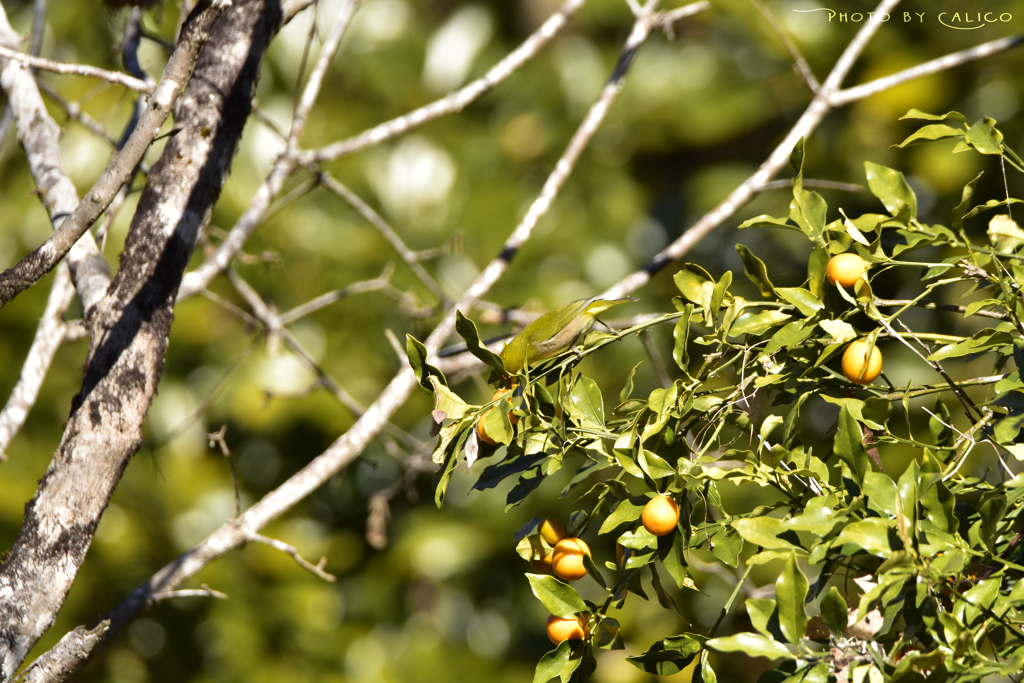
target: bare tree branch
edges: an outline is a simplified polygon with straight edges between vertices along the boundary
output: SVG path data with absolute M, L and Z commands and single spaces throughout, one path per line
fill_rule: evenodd
M 57 228 L 79 203 L 77 191 L 65 171 L 59 148 L 60 129 L 48 114 L 32 73 L 18 63 L 0 59 L 0 82 L 8 97 L 8 109 L 14 113 L 18 131 L 18 138 L 26 154 L 32 174 L 51 223 Z M 68 261 L 76 289 L 84 305 L 91 306 L 101 297 L 110 281 L 109 270 L 91 235 L 85 235 L 68 251 Z M 19 36 L 10 25 L 4 10 L 0 5 L 0 42 L 10 47 L 17 47 Z
M 506 79 L 533 57 L 567 24 L 569 20 L 586 0 L 566 0 L 566 2 L 517 48 L 493 67 L 482 77 L 451 94 L 395 119 L 383 123 L 353 137 L 304 154 L 299 162 L 303 165 L 334 160 L 376 145 L 396 137 L 437 118 L 460 111 Z
M 159 161 L 155 164 L 127 237 L 121 268 L 111 284 L 109 293 L 88 314 L 91 339 L 82 389 L 73 404 L 63 440 L 32 501 L 27 505 L 23 525 L 0 569 L 0 679 L 9 680 L 36 641 L 52 623 L 77 574 L 103 510 L 128 461 L 141 444 L 141 427 L 161 374 L 176 291 L 201 229 L 218 197 L 248 114 L 263 54 L 280 21 L 277 2 L 236 0 L 211 30 L 211 41 L 200 49 L 193 78 L 174 108 L 179 132 L 169 140 Z M 209 9 L 196 8 L 182 32 L 191 36 L 209 15 Z M 81 661 L 81 650 L 66 655 L 68 660 Z
M 27 66 L 64 75 L 75 75 L 98 78 L 105 81 L 122 86 L 140 93 L 150 94 L 153 90 L 151 85 L 134 77 L 118 72 L 114 72 L 99 68 L 85 65 L 64 63 L 29 55 L 0 45 L 0 57 L 19 62 Z
M 74 288 L 71 283 L 70 270 L 66 263 L 58 267 L 44 313 L 39 323 L 33 343 L 23 364 L 18 381 L 0 415 L 0 461 L 7 459 L 4 452 L 23 425 L 31 407 L 35 404 L 39 391 L 51 365 L 53 357 L 65 338 L 67 325 L 62 319 L 74 297 Z
M 145 111 L 131 135 L 86 196 L 43 244 L 21 260 L 18 264 L 0 274 L 0 307 L 37 281 L 56 265 L 97 219 L 133 172 L 166 119 L 184 84 L 188 79 L 200 47 L 208 40 L 210 28 L 228 4 L 228 0 L 213 0 L 194 20 L 187 23 Z M 8 61 L 4 73 L 18 63 Z
M 22 683 L 42 683 L 55 680 L 62 680 L 71 675 L 84 660 L 87 652 L 102 640 L 109 627 L 109 621 L 102 621 L 92 629 L 87 629 L 82 625 L 67 633 L 57 644 L 38 659 L 25 671 L 21 679 Z
M 958 52 L 949 54 L 888 76 L 877 79 L 868 83 L 842 90 L 831 96 L 829 100 L 830 106 L 837 108 L 878 93 L 911 80 L 924 77 L 936 73 L 1013 48 L 1024 42 L 1024 34 L 992 41 Z

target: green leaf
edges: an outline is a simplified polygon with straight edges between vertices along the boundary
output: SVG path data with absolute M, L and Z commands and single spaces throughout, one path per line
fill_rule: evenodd
M 820 245 L 816 245 L 809 256 L 808 267 L 808 288 L 820 301 L 825 295 L 826 269 L 831 256 L 828 251 Z
M 745 309 L 735 320 L 729 330 L 729 335 L 734 337 L 746 334 L 759 334 L 773 327 L 791 319 L 790 315 L 777 310 L 770 310 L 759 313 L 754 313 L 749 309 Z
M 835 638 L 841 638 L 845 633 L 848 621 L 848 615 L 849 607 L 839 591 L 835 586 L 831 586 L 829 590 L 822 599 L 820 605 L 820 611 L 823 619 Z
M 774 599 L 764 598 L 748 598 L 744 604 L 749 618 L 753 627 L 759 632 L 769 638 L 773 638 L 772 631 L 778 632 L 777 625 L 777 604 Z M 776 616 L 776 623 L 773 628 L 768 625 L 772 622 L 772 616 Z
M 580 374 L 576 379 L 569 397 L 575 416 L 579 416 L 596 426 L 604 428 L 605 424 L 605 418 L 602 394 L 595 381 Z
M 689 338 L 690 329 L 689 320 L 694 307 L 691 303 L 685 307 L 683 315 L 677 321 L 673 331 L 673 336 L 674 342 L 672 356 L 677 365 L 684 373 L 688 373 L 689 359 L 687 349 L 687 345 Z
M 620 403 L 625 403 L 629 398 L 633 390 L 635 373 L 642 363 L 642 361 L 634 365 L 630 372 L 624 385 L 619 395 Z
M 637 458 L 637 462 L 641 469 L 652 479 L 658 479 L 675 476 L 675 468 L 661 457 L 650 451 L 640 446 Z
M 571 641 L 567 640 L 559 644 L 557 648 L 547 653 L 541 658 L 536 667 L 534 676 L 533 683 L 545 683 L 555 677 L 560 675 L 563 668 L 569 661 L 572 654 L 571 645 Z
M 435 367 L 426 363 L 427 353 L 425 345 L 411 335 L 407 334 L 406 349 L 409 362 L 421 387 L 427 391 L 433 394 L 434 390 L 429 378 L 435 377 L 447 387 L 447 382 L 443 374 Z
M 1012 354 L 1013 338 L 1010 333 L 992 328 L 986 328 L 976 333 L 971 337 L 961 342 L 954 344 L 946 344 L 927 357 L 929 361 L 941 361 L 948 358 L 965 356 L 970 354 L 988 351 L 1005 349 Z
M 484 428 L 487 434 L 493 441 L 506 445 L 510 444 L 514 437 L 514 430 L 508 415 L 510 408 L 507 399 L 502 399 L 495 408 L 491 409 L 484 417 Z
M 827 210 L 827 206 L 823 199 L 818 193 L 805 190 L 794 184 L 794 197 L 790 204 L 790 212 L 789 217 L 810 240 L 820 244 L 823 240 Z
M 744 245 L 738 243 L 735 247 L 743 262 L 745 274 L 759 289 L 762 295 L 767 297 L 774 296 L 774 288 L 769 278 L 765 264 Z
M 775 290 L 778 295 L 788 302 L 794 305 L 805 317 L 812 317 L 816 315 L 818 311 L 823 309 L 824 305 L 820 299 L 812 293 L 806 289 L 795 287 L 780 288 Z
M 732 636 L 711 639 L 705 643 L 706 647 L 722 652 L 741 652 L 752 657 L 764 657 L 770 659 L 794 659 L 794 657 L 784 645 L 759 634 L 747 633 L 739 633 Z
M 789 323 L 773 334 L 765 348 L 764 352 L 766 356 L 770 356 L 781 349 L 791 349 L 797 347 L 809 338 L 814 333 L 815 329 L 814 325 L 808 324 L 803 320 L 796 320 Z
M 695 673 L 692 683 L 718 683 L 717 676 L 708 661 L 707 651 L 701 652 L 699 669 Z M 699 674 L 699 681 L 697 677 Z
M 805 576 L 798 566 L 795 555 L 791 555 L 776 582 L 776 597 L 781 631 L 787 640 L 793 644 L 799 643 L 806 633 L 807 619 L 804 607 L 808 589 L 808 582 Z
M 625 659 L 638 668 L 650 674 L 661 676 L 667 676 L 677 674 L 692 662 L 695 656 L 701 652 L 703 648 L 704 637 L 692 634 L 684 634 L 663 639 L 653 644 L 644 654 L 627 657 Z
M 978 182 L 984 173 L 981 172 L 965 185 L 962 191 L 962 196 L 961 201 L 952 211 L 952 225 L 954 229 L 958 231 L 963 230 L 964 226 L 963 223 L 964 217 L 970 209 L 970 205 Z
M 954 111 L 941 115 L 935 115 L 926 113 L 912 107 L 912 109 L 898 120 L 916 119 L 934 121 L 942 121 L 949 120 L 956 121 L 966 126 L 966 119 L 961 113 Z
M 798 226 L 789 223 L 786 219 L 773 217 L 766 214 L 763 214 L 747 220 L 740 224 L 737 228 L 742 229 L 754 227 L 761 227 L 759 228 L 769 227 L 784 228 L 794 230 L 801 230 Z
M 679 589 L 689 588 L 693 587 L 692 579 L 689 579 L 686 562 L 683 556 L 683 549 L 684 537 L 676 530 L 671 533 L 658 538 L 658 554 L 663 566 L 672 578 Z
M 736 568 L 738 565 L 739 556 L 743 548 L 744 541 L 741 535 L 737 533 L 729 533 L 729 528 L 723 525 L 718 527 L 710 536 L 711 550 L 715 557 L 727 565 Z
M 1001 155 L 1003 151 L 1002 144 L 1003 137 L 1001 132 L 995 128 L 996 121 L 988 117 L 984 117 L 969 127 L 966 132 L 964 138 L 966 142 L 982 154 L 991 155 Z
M 1015 252 L 1024 242 L 1024 232 L 1010 216 L 1005 214 L 998 214 L 990 219 L 987 235 L 992 245 L 997 251 L 1006 252 Z
M 534 594 L 548 610 L 552 614 L 558 617 L 567 618 L 588 610 L 587 606 L 579 596 L 576 590 L 567 584 L 550 575 L 526 574 Z
M 871 465 L 869 457 L 863 443 L 863 436 L 860 425 L 850 411 L 847 406 L 842 406 L 837 422 L 837 431 L 834 443 L 835 452 L 848 466 L 858 484 L 863 484 L 866 474 L 871 471 Z
M 729 287 L 732 282 L 732 271 L 726 271 L 712 289 L 712 294 L 708 306 L 711 312 L 713 319 L 717 321 L 720 316 L 720 311 Z
M 620 501 L 613 512 L 606 518 L 602 524 L 598 533 L 603 534 L 611 532 L 623 524 L 634 521 L 641 516 L 644 506 L 649 499 L 644 496 L 638 496 L 626 500 Z
M 930 124 L 922 127 L 909 136 L 902 142 L 895 146 L 903 149 L 909 145 L 920 144 L 926 142 L 952 138 L 964 138 L 966 132 L 961 128 L 957 128 L 944 124 Z
M 897 219 L 906 222 L 917 217 L 917 203 L 916 196 L 906 181 L 902 173 L 886 167 L 866 161 L 864 165 L 870 190 L 883 204 L 888 212 Z
M 789 530 L 783 521 L 772 517 L 761 516 L 745 519 L 733 520 L 732 525 L 744 540 L 757 546 L 761 546 L 767 549 L 777 549 L 790 550 L 797 547 L 777 535 Z
M 458 420 L 465 416 L 472 408 L 446 386 L 435 376 L 429 376 L 429 382 L 433 388 L 435 401 L 435 410 L 439 410 L 444 412 L 448 418 Z
M 890 533 L 893 529 L 886 522 L 877 518 L 871 518 L 848 524 L 837 538 L 836 544 L 843 542 L 853 542 L 870 553 L 886 557 L 891 554 L 893 549 L 890 542 Z
M 456 310 L 456 331 L 465 341 L 469 352 L 488 366 L 503 375 L 507 374 L 500 356 L 492 352 L 482 345 L 477 329 L 473 321 L 463 315 L 460 310 Z
M 895 482 L 886 474 L 874 471 L 866 473 L 862 486 L 862 490 L 867 499 L 869 508 L 876 510 L 888 516 L 894 516 L 896 512 L 896 504 L 897 488 Z
M 697 305 L 702 305 L 702 294 L 703 284 L 713 280 L 709 273 L 698 265 L 688 263 L 683 266 L 681 270 L 677 271 L 674 276 L 674 281 L 681 294 L 690 302 Z

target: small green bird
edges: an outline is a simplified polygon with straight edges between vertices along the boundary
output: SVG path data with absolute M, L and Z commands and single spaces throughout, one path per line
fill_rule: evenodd
M 638 300 L 634 297 L 611 300 L 593 297 L 570 302 L 542 315 L 528 325 L 505 345 L 500 354 L 507 372 L 514 374 L 520 373 L 526 364 L 532 364 L 555 356 L 571 348 L 578 339 L 586 335 L 592 327 L 598 315 L 615 305 Z

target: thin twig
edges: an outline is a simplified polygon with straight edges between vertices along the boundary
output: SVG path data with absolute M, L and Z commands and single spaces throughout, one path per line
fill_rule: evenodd
M 758 0 L 749 0 L 766 21 L 794 60 L 794 68 L 813 94 L 820 86 L 809 65 L 799 50 L 769 10 Z
M 423 267 L 418 261 L 416 253 L 411 250 L 392 227 L 371 207 L 354 192 L 327 173 L 321 172 L 320 181 L 322 185 L 345 200 L 370 223 L 376 228 L 420 280 L 438 299 L 443 305 L 447 305 L 447 298 L 435 280 Z
M 303 165 L 335 160 L 392 139 L 428 122 L 449 114 L 457 113 L 505 80 L 532 58 L 556 35 L 565 27 L 569 20 L 586 0 L 567 0 L 564 4 L 545 21 L 543 25 L 483 76 L 451 94 L 395 119 L 380 124 L 351 138 L 305 153 L 300 160 Z
M 279 325 L 286 326 L 300 319 L 337 301 L 362 293 L 381 290 L 386 286 L 393 272 L 393 267 L 389 264 L 377 279 L 354 283 L 343 288 L 326 293 L 279 315 L 278 319 Z
M 247 533 L 247 541 L 263 543 L 289 555 L 302 567 L 322 579 L 332 583 L 337 581 L 337 577 L 323 570 L 327 562 L 327 557 L 322 557 L 317 565 L 313 565 L 302 557 L 298 550 L 289 544 L 282 541 L 265 536 L 255 532 Z
M 327 70 L 339 47 L 345 33 L 357 8 L 363 0 L 346 0 L 340 9 L 331 32 L 323 46 L 316 65 L 311 72 L 305 88 L 294 111 L 289 136 L 290 153 L 296 149 L 304 131 L 309 114 L 318 97 Z
M 365 414 L 366 408 L 350 394 L 312 357 L 287 328 L 282 323 L 280 316 L 267 305 L 250 285 L 236 273 L 228 270 L 227 276 L 235 289 L 251 307 L 256 317 L 269 335 L 279 337 L 297 354 L 318 377 L 326 388 L 332 392 L 340 403 L 350 410 L 358 418 Z M 414 448 L 424 448 L 424 442 L 389 422 L 385 428 L 387 435 L 401 440 Z
M 154 603 L 159 603 L 170 599 L 191 598 L 211 598 L 224 600 L 228 598 L 227 594 L 210 588 L 204 584 L 201 589 L 183 589 L 166 591 L 154 594 L 153 599 Z
M 887 320 L 883 317 L 878 319 L 879 323 L 889 332 L 891 336 L 905 345 L 916 355 L 941 375 L 963 406 L 966 413 L 971 416 L 971 407 L 980 418 L 983 414 L 973 402 L 942 368 L 938 362 L 931 361 L 911 344 L 901 335 L 895 331 Z M 902 327 L 927 351 L 928 347 L 914 335 L 913 331 L 899 321 Z
M 667 388 L 671 385 L 672 381 L 666 369 L 660 353 L 650 336 L 645 331 L 637 334 L 651 362 L 656 375 L 659 379 L 662 388 Z
M 225 437 L 226 437 L 227 425 L 224 425 L 216 432 L 206 434 L 211 448 L 215 445 L 219 446 L 220 451 L 227 461 L 229 465 L 233 485 L 235 500 L 235 518 L 241 515 L 241 501 L 238 480 L 235 466 L 230 449 L 227 445 Z
M 967 307 L 963 306 L 933 302 L 918 302 L 914 300 L 898 300 L 876 299 L 873 302 L 876 307 L 897 307 L 912 306 L 934 310 L 940 310 L 963 313 L 967 313 Z M 1008 316 L 999 312 L 986 310 L 975 310 L 972 315 L 1000 320 L 1009 320 Z
M 5 451 L 24 423 L 30 410 L 35 403 L 56 352 L 65 338 L 66 324 L 63 317 L 74 298 L 75 291 L 71 281 L 70 270 L 66 263 L 58 268 L 44 312 L 39 322 L 34 340 L 23 364 L 18 381 L 0 415 L 0 462 L 6 459 Z
M 125 74 L 85 65 L 64 63 L 30 55 L 6 47 L 0 46 L 0 57 L 16 61 L 31 67 L 60 74 L 75 75 L 98 78 L 110 83 L 120 85 L 137 92 L 145 94 L 152 94 L 152 86 L 141 80 Z

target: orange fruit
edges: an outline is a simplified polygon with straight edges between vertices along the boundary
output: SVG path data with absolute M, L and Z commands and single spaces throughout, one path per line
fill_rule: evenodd
M 543 539 L 550 545 L 554 546 L 560 541 L 568 536 L 568 530 L 565 524 L 560 520 L 553 518 L 546 518 L 540 525 L 538 530 Z
M 826 276 L 831 283 L 840 285 L 844 287 L 851 287 L 863 276 L 867 269 L 866 262 L 856 253 L 844 253 L 832 257 L 826 266 Z
M 676 527 L 680 519 L 679 507 L 675 500 L 667 495 L 660 495 L 650 500 L 645 506 L 641 516 L 642 523 L 646 530 L 656 536 L 663 536 L 672 532 Z
M 587 573 L 583 559 L 584 555 L 589 556 L 591 551 L 585 542 L 578 538 L 568 537 L 559 541 L 552 552 L 551 564 L 553 573 L 559 578 L 565 581 L 574 581 L 584 577 Z
M 547 633 L 550 640 L 553 644 L 557 645 L 566 640 L 583 640 L 588 638 L 590 634 L 589 631 L 588 620 L 584 613 L 575 616 L 566 618 L 561 618 L 554 615 L 549 616 L 547 623 Z
M 531 560 L 531 566 L 536 574 L 551 574 L 552 570 L 552 557 L 553 553 L 549 552 L 539 558 Z
M 876 347 L 872 349 L 869 358 L 868 353 L 869 343 L 861 338 L 850 343 L 843 354 L 842 363 L 843 372 L 847 379 L 858 384 L 869 384 L 880 374 L 883 362 L 880 350 Z

